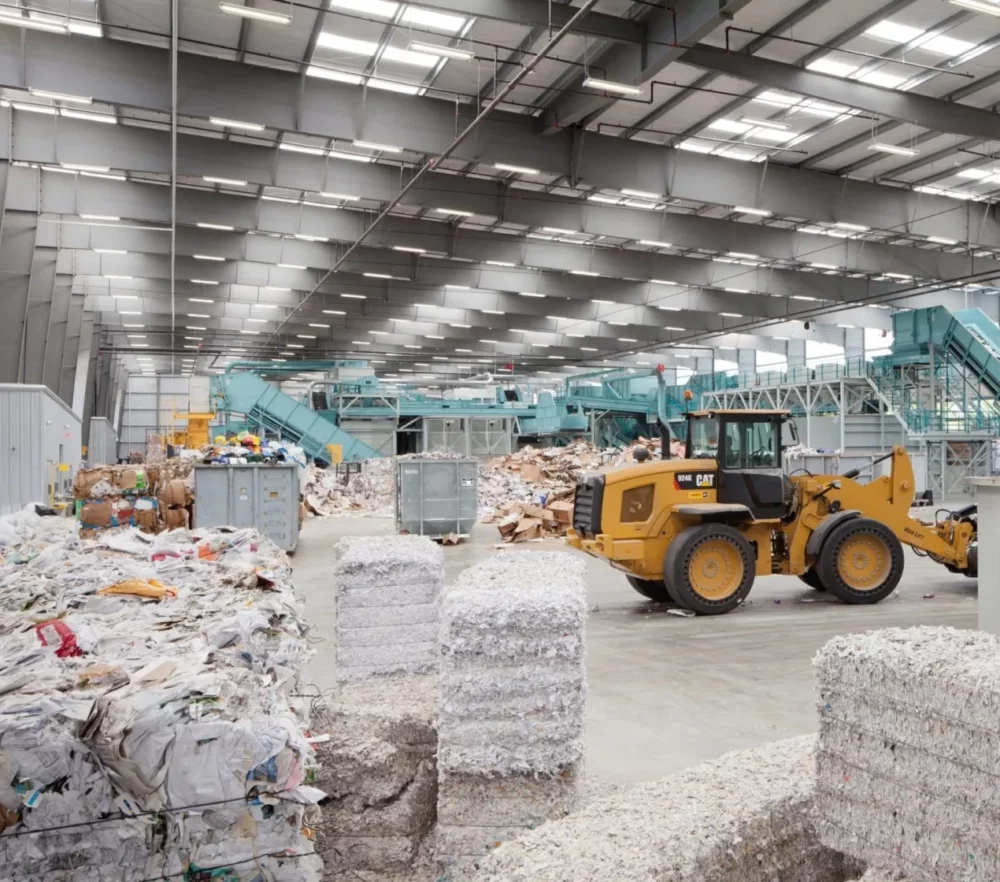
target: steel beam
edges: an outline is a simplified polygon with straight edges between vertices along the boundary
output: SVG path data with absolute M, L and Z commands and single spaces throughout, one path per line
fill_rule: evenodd
M 575 73 L 567 79 L 567 86 L 575 90 L 573 94 L 564 94 L 549 106 L 543 118 L 543 130 L 551 134 L 563 128 L 591 121 L 619 99 L 612 93 L 587 93 L 582 84 L 586 75 L 630 85 L 642 86 L 685 53 L 683 47 L 705 38 L 717 27 L 747 4 L 750 0 L 676 0 L 670 9 L 656 10 L 644 19 L 644 43 L 638 46 L 617 44 L 590 61 L 590 70 L 584 73 Z
M 595 188 L 647 190 L 687 200 L 725 205 L 749 205 L 812 221 L 849 221 L 884 230 L 926 229 L 926 234 L 967 241 L 1000 239 L 995 219 L 954 200 L 795 168 L 741 162 L 587 133 L 576 170 L 579 180 Z M 181 114 L 204 118 L 210 115 L 257 122 L 285 131 L 298 127 L 302 132 L 347 140 L 360 137 L 403 146 L 425 154 L 437 154 L 446 147 L 456 126 L 469 122 L 472 112 L 443 101 L 367 91 L 349 85 L 301 78 L 291 73 L 187 54 L 180 72 Z M 91 96 L 129 107 L 168 111 L 169 91 L 162 82 L 167 53 L 156 48 L 109 40 L 99 44 L 42 33 L 15 34 L 7 28 L 0 32 L 0 85 L 41 88 Z M 478 163 L 508 162 L 567 176 L 573 172 L 570 132 L 538 139 L 532 118 L 499 112 L 456 152 L 456 158 Z M 269 166 L 283 164 L 268 150 L 259 159 L 252 145 L 232 144 L 227 163 L 178 169 L 181 174 L 244 175 L 258 183 L 276 183 L 280 176 L 292 187 L 318 189 L 329 167 L 348 179 L 361 169 L 357 164 L 300 156 L 315 161 L 312 167 L 295 166 L 303 176 L 275 174 Z M 62 143 L 59 160 L 118 165 L 124 168 L 146 163 L 163 166 L 162 138 L 151 137 L 141 150 L 114 159 L 88 148 L 85 134 L 81 143 Z M 35 161 L 58 161 L 52 143 L 58 131 L 84 132 L 67 125 L 72 120 L 42 118 L 50 124 L 32 151 Z M 449 191 L 455 195 L 474 181 L 450 177 Z M 120 125 L 113 134 L 125 138 L 126 129 Z M 119 70 L 130 70 L 130 78 L 117 76 Z
M 5 320 L 0 323 L 0 382 L 23 382 L 24 347 L 29 303 L 29 291 L 38 216 L 32 213 L 4 209 L 0 223 L 0 303 Z
M 28 287 L 28 302 L 25 316 L 24 341 L 22 360 L 21 381 L 30 384 L 45 384 L 45 360 L 47 340 L 53 329 L 52 324 L 54 319 L 58 322 L 58 314 L 53 316 L 53 297 L 55 285 L 58 248 L 40 245 L 36 236 Z
M 761 85 L 792 92 L 914 124 L 937 131 L 993 140 L 1000 138 L 1000 118 L 995 113 L 930 97 L 812 71 L 794 65 L 740 52 L 727 52 L 724 48 L 700 44 L 684 52 L 684 61 L 695 66 L 739 79 L 748 79 Z

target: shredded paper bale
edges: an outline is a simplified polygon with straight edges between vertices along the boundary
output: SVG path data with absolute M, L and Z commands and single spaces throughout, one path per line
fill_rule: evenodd
M 334 879 L 363 871 L 382 874 L 376 878 L 392 878 L 411 869 L 434 826 L 437 796 L 435 693 L 433 676 L 400 676 L 343 684 L 326 704 L 314 712 L 314 731 L 318 733 L 316 785 L 327 794 L 317 832 L 317 848 L 323 853 L 328 872 Z
M 821 845 L 813 821 L 814 771 L 813 736 L 772 743 L 752 750 L 733 753 L 659 781 L 645 784 L 594 802 L 562 820 L 555 820 L 502 845 L 478 862 L 481 868 L 474 882 L 579 882 L 585 880 L 624 882 L 838 882 L 859 877 L 859 866 Z
M 127 529 L 104 532 L 98 540 L 58 539 L 0 563 L 0 861 L 3 880 L 62 882 L 129 882 L 164 877 L 315 882 L 323 870 L 309 836 L 323 793 L 309 783 L 315 758 L 305 735 L 308 706 L 301 704 L 299 674 L 309 653 L 300 602 L 295 597 L 287 557 L 253 530 L 178 531 L 152 536 Z
M 444 580 L 443 552 L 440 547 L 425 537 L 403 535 L 386 537 L 354 537 L 340 541 L 334 574 L 338 601 L 337 636 L 337 677 L 342 680 L 354 680 L 400 673 L 428 673 L 437 667 L 438 604 Z
M 504 552 L 463 572 L 455 586 L 446 592 L 442 605 L 441 644 L 442 663 L 439 687 L 439 774 L 437 855 L 453 879 L 463 876 L 488 849 L 550 818 L 564 816 L 579 804 L 586 690 L 584 635 L 586 608 L 583 561 L 567 553 Z
M 841 636 L 829 642 L 815 658 L 820 690 L 820 737 L 818 755 L 818 802 L 824 842 L 879 869 L 903 874 L 912 882 L 937 882 L 941 879 L 983 882 L 1000 878 L 1000 850 L 997 845 L 996 820 L 1000 805 L 996 782 L 1000 767 L 1000 639 L 990 634 L 937 627 L 919 627 Z

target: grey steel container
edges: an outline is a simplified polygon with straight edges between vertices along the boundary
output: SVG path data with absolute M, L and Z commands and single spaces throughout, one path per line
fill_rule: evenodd
M 299 529 L 299 495 L 298 466 L 294 464 L 253 464 L 194 465 L 195 486 L 194 527 L 220 526 L 253 527 L 284 550 L 293 552 L 297 545 Z
M 414 459 L 397 459 L 395 510 L 397 530 L 433 538 L 440 538 L 450 533 L 468 537 L 477 519 L 478 507 L 478 461 L 470 459 Z
M 92 417 L 90 423 L 86 459 L 89 466 L 112 464 L 117 463 L 117 451 L 118 441 L 117 436 L 109 420 L 103 417 Z
M 0 515 L 18 510 L 31 502 L 48 503 L 53 495 L 72 496 L 72 481 L 81 459 L 81 419 L 47 387 L 40 385 L 14 384 L 0 384 Z

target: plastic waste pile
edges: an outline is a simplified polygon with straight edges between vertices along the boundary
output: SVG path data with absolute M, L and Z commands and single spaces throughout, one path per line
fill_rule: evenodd
M 301 697 L 300 674 L 309 652 L 300 602 L 295 597 L 287 556 L 253 530 L 220 529 L 146 534 L 131 528 L 104 532 L 97 539 L 61 538 L 40 547 L 24 545 L 5 548 L 0 569 L 0 874 L 6 880 L 60 882 L 137 882 L 153 878 L 291 882 L 318 882 L 323 864 L 312 847 L 311 832 L 323 793 L 310 785 L 315 754 L 307 737 L 309 699 Z M 37 529 L 29 514 L 0 519 L 0 531 Z
M 75 523 L 68 518 L 55 516 L 55 512 L 40 503 L 31 503 L 19 511 L 0 517 L 0 564 L 9 556 L 19 555 L 23 558 L 34 555 L 51 542 L 69 538 L 75 528 Z

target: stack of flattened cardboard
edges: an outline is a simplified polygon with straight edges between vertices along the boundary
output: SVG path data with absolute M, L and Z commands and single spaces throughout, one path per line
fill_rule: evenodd
M 135 526 L 148 533 L 157 533 L 164 529 L 185 528 L 190 524 L 189 509 L 193 496 L 190 484 L 191 464 L 180 460 L 172 460 L 159 466 L 137 467 L 133 465 L 104 466 L 79 471 L 73 480 L 81 538 L 92 538 L 102 531 L 114 527 Z

